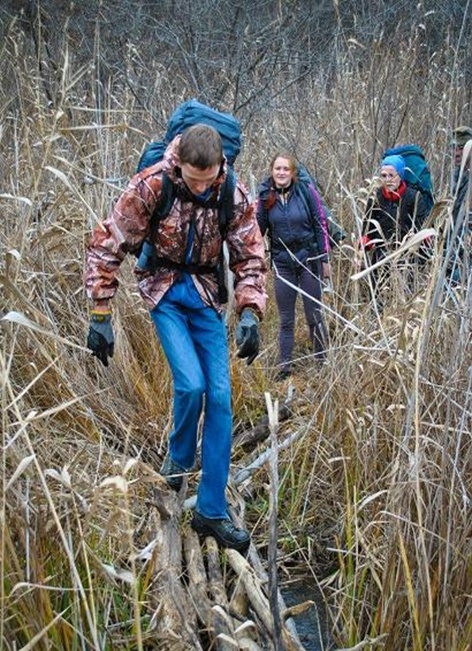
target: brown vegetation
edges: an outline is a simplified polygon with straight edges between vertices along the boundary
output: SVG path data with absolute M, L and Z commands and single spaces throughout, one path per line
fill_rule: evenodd
M 419 272 L 413 294 L 407 292 L 398 273 L 382 314 L 369 304 L 366 279 L 352 282 L 354 246 L 373 171 L 384 147 L 409 140 L 425 147 L 442 203 L 435 212 L 433 226 L 447 224 L 450 161 L 447 152 L 451 127 L 472 120 L 470 105 L 470 3 L 431 3 L 433 14 L 398 3 L 405 19 L 387 20 L 387 3 L 358 4 L 357 18 L 340 3 L 295 3 L 291 14 L 281 3 L 262 2 L 259 16 L 247 3 L 191 3 L 161 2 L 158 16 L 144 1 L 130 14 L 128 2 L 84 3 L 82 7 L 50 2 L 5 3 L 2 13 L 0 117 L 0 203 L 2 219 L 0 238 L 0 364 L 2 415 L 1 597 L 0 638 L 5 648 L 159 648 L 153 634 L 160 611 L 152 592 L 156 558 L 138 558 L 151 539 L 156 469 L 164 451 L 171 418 L 171 380 L 145 308 L 137 294 L 129 261 L 124 264 L 114 308 L 117 347 L 113 364 L 105 371 L 84 349 L 89 314 L 82 286 L 84 247 L 92 228 L 107 212 L 134 168 L 145 143 L 158 133 L 175 104 L 194 95 L 237 113 L 244 127 L 245 147 L 237 165 L 249 185 L 260 179 L 275 148 L 290 149 L 317 174 L 329 202 L 350 237 L 332 256 L 334 293 L 325 295 L 331 342 L 328 365 L 314 370 L 307 351 L 302 350 L 303 324 L 299 318 L 300 363 L 291 415 L 279 434 L 299 432 L 294 444 L 279 453 L 279 545 L 286 568 L 322 580 L 336 638 L 344 648 L 365 642 L 364 649 L 466 651 L 471 638 L 471 378 L 469 357 L 471 312 L 470 286 L 446 292 L 441 267 L 441 238 L 437 238 L 437 256 Z M 278 329 L 272 300 L 263 327 L 264 351 L 250 369 L 233 359 L 235 433 L 249 429 L 265 412 L 264 391 L 281 392 L 274 383 Z M 266 550 L 268 517 L 267 467 L 261 467 L 245 490 L 254 540 L 262 553 Z M 235 472 L 245 459 L 241 447 L 234 448 Z M 444 10 L 455 19 L 448 32 Z

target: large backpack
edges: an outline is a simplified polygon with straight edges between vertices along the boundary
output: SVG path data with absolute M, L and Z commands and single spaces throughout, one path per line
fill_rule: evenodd
M 137 167 L 138 173 L 162 160 L 168 144 L 188 127 L 201 123 L 211 126 L 217 130 L 221 137 L 223 149 L 229 166 L 224 183 L 221 188 L 218 202 L 219 226 L 222 239 L 225 238 L 228 224 L 233 215 L 234 209 L 234 192 L 236 184 L 236 177 L 232 167 L 241 148 L 241 133 L 239 121 L 230 114 L 220 112 L 196 100 L 192 99 L 179 105 L 172 114 L 167 123 L 167 129 L 164 140 L 149 143 L 142 154 Z M 150 218 L 150 235 L 148 239 L 153 243 L 159 222 L 167 216 L 175 200 L 175 187 L 164 172 L 162 180 L 162 188 L 159 202 Z M 217 271 L 221 302 L 227 302 L 227 293 L 224 284 L 223 255 L 221 251 Z M 142 247 L 135 251 L 135 255 L 139 258 L 143 250 L 150 250 L 154 247 L 144 242 Z
M 232 216 L 234 207 L 233 201 L 236 178 L 232 168 L 241 148 L 241 131 L 239 121 L 230 114 L 220 112 L 196 100 L 192 99 L 181 104 L 174 110 L 167 123 L 167 130 L 163 141 L 155 141 L 148 144 L 140 158 L 137 168 L 138 173 L 162 160 L 167 147 L 173 139 L 187 128 L 196 124 L 203 123 L 215 128 L 220 135 L 225 156 L 230 166 L 224 184 L 221 189 L 219 214 L 220 220 L 220 231 L 225 234 L 228 221 Z M 173 185 L 164 174 L 160 202 L 151 218 L 151 233 L 155 233 L 158 221 L 167 215 L 173 203 Z
M 420 192 L 421 192 L 429 214 L 434 204 L 433 186 L 431 174 L 423 150 L 417 145 L 407 144 L 388 149 L 383 154 L 382 159 L 391 155 L 401 155 L 405 160 L 406 167 L 405 172 L 405 182 Z
M 297 175 L 302 196 L 312 215 L 320 213 L 320 209 L 312 192 L 309 186 L 313 186 L 316 190 L 321 202 L 321 208 L 325 216 L 328 230 L 329 239 L 332 246 L 339 245 L 341 241 L 345 239 L 346 233 L 342 227 L 336 222 L 332 215 L 331 211 L 326 204 L 318 184 L 303 163 L 297 162 Z
M 241 148 L 241 131 L 239 122 L 233 115 L 220 112 L 196 100 L 192 99 L 181 104 L 175 109 L 168 121 L 164 141 L 152 142 L 146 146 L 138 164 L 137 173 L 161 160 L 167 146 L 177 135 L 182 133 L 187 128 L 196 124 L 203 123 L 215 128 L 221 136 L 223 148 L 228 162 L 232 168 Z

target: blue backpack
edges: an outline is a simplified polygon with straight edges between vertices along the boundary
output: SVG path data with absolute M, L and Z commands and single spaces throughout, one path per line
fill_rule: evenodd
M 420 192 L 421 192 L 429 214 L 434 204 L 433 186 L 431 174 L 422 149 L 416 145 L 407 144 L 386 150 L 381 158 L 392 155 L 401 155 L 405 160 L 406 165 L 405 178 L 405 182 Z
M 167 123 L 167 129 L 164 140 L 149 143 L 142 154 L 137 167 L 138 173 L 162 160 L 167 147 L 173 139 L 187 128 L 196 124 L 203 123 L 213 127 L 217 130 L 221 137 L 224 152 L 230 167 L 220 193 L 219 208 L 220 228 L 223 238 L 229 220 L 232 216 L 234 208 L 233 201 L 236 179 L 232 167 L 241 149 L 241 131 L 239 121 L 230 114 L 220 112 L 196 100 L 192 99 L 179 105 L 172 114 Z M 169 212 L 174 200 L 174 187 L 165 174 L 163 174 L 163 184 L 160 202 L 151 218 L 151 234 L 155 233 L 159 220 L 165 217 Z
M 219 226 L 222 239 L 225 238 L 227 226 L 234 213 L 234 193 L 236 185 L 236 176 L 232 167 L 241 148 L 241 133 L 239 121 L 230 114 L 222 113 L 193 99 L 179 105 L 172 114 L 167 123 L 167 129 L 164 140 L 148 143 L 138 163 L 137 172 L 140 172 L 162 160 L 168 144 L 179 134 L 187 128 L 196 124 L 203 123 L 215 128 L 221 136 L 224 153 L 229 165 L 228 173 L 221 188 L 217 206 L 219 217 Z M 153 243 L 159 223 L 169 213 L 175 199 L 175 186 L 164 172 L 162 180 L 162 187 L 160 199 L 150 219 L 150 235 L 147 241 L 133 253 L 140 259 L 139 265 L 152 270 L 156 257 Z M 218 282 L 220 303 L 227 302 L 227 291 L 224 283 L 223 254 L 221 250 L 216 273 Z
M 201 123 L 211 126 L 217 130 L 221 137 L 224 153 L 231 168 L 241 150 L 241 131 L 239 121 L 230 114 L 220 112 L 196 100 L 192 99 L 181 104 L 175 109 L 168 121 L 164 141 L 150 143 L 145 149 L 138 164 L 137 173 L 161 160 L 168 144 L 179 134 L 189 127 Z
M 301 191 L 301 196 L 312 215 L 317 214 L 320 218 L 319 213 L 319 209 L 309 185 L 313 185 L 319 195 L 321 203 L 321 207 L 325 215 L 330 243 L 332 247 L 339 246 L 342 241 L 346 238 L 346 231 L 335 220 L 330 210 L 326 204 L 317 182 L 307 169 L 302 163 L 297 162 L 297 174 L 299 181 L 299 188 Z

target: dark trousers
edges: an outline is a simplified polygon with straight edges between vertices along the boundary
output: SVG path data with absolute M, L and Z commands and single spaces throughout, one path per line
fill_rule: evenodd
M 308 296 L 302 295 L 305 316 L 309 329 L 310 339 L 313 343 L 313 349 L 317 359 L 323 360 L 325 356 L 325 329 L 322 317 L 322 305 L 310 299 L 311 296 L 321 302 L 322 290 L 317 262 L 316 267 L 310 266 L 316 273 L 311 273 L 303 267 L 292 262 L 280 263 L 275 262 L 276 269 L 275 288 L 275 295 L 279 316 L 279 358 L 283 370 L 289 370 L 291 361 L 294 342 L 295 312 L 296 301 L 298 293 L 296 287 L 304 291 Z M 292 284 L 295 288 L 289 286 L 284 280 Z

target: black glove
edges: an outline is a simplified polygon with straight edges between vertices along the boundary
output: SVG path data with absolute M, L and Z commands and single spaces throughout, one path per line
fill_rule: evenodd
M 239 323 L 236 329 L 236 342 L 239 348 L 237 354 L 239 358 L 247 358 L 247 365 L 251 364 L 257 356 L 259 352 L 259 345 L 260 341 L 258 319 L 255 313 L 250 308 L 244 308 L 240 317 Z
M 98 357 L 105 366 L 108 366 L 108 357 L 112 358 L 114 351 L 114 335 L 111 320 L 111 313 L 92 312 L 90 327 L 87 340 L 87 347 L 92 351 L 94 356 Z

